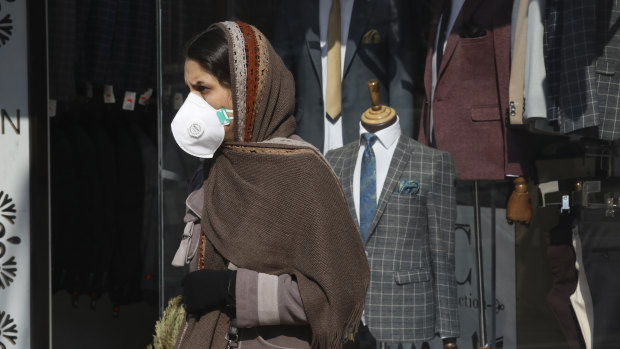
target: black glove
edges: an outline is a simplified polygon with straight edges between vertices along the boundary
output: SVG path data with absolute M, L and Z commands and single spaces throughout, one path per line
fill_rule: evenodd
M 209 310 L 222 306 L 235 306 L 236 271 L 228 270 L 216 270 L 202 269 L 190 273 L 185 276 L 182 281 L 183 293 L 183 303 L 188 314 L 200 314 Z
M 358 331 L 355 335 L 355 342 L 354 347 L 361 349 L 373 349 L 377 348 L 376 338 L 370 333 L 369 328 L 360 321 L 360 325 L 359 326 Z

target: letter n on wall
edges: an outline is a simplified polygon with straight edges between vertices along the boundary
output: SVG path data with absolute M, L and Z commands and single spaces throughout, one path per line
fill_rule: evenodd
M 20 133 L 20 111 L 21 110 L 17 109 L 16 118 L 16 124 L 14 121 L 9 115 L 7 111 L 5 109 L 1 109 L 1 121 L 0 119 L 1 126 L 1 134 L 5 134 L 5 124 L 8 120 L 8 122 L 18 136 Z

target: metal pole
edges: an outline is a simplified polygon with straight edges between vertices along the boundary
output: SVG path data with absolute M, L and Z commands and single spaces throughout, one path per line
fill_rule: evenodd
M 478 181 L 474 181 L 474 224 L 476 244 L 477 270 L 478 276 L 477 280 L 479 304 L 479 323 L 480 339 L 479 348 L 488 348 L 486 336 L 486 320 L 485 315 L 486 305 L 484 293 L 484 288 L 482 246 L 482 239 L 480 223 L 480 206 L 478 196 Z
M 163 41 L 163 35 L 162 0 L 155 0 L 156 12 L 156 72 L 157 82 L 156 95 L 157 107 L 158 161 L 158 189 L 157 193 L 158 213 L 158 285 L 158 304 L 160 316 L 163 316 L 163 312 L 166 306 L 165 302 L 164 263 L 164 254 L 163 211 L 163 180 L 162 176 L 163 162 Z

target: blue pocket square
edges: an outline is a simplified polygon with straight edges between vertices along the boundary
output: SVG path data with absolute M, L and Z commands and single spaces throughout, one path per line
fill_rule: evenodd
M 400 194 L 404 194 L 413 195 L 417 194 L 420 188 L 420 186 L 418 182 L 411 180 L 402 180 L 398 182 L 397 193 Z

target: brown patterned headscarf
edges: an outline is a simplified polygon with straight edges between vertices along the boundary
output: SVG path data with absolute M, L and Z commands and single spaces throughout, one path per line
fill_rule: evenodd
M 201 264 L 208 269 L 225 269 L 229 261 L 239 267 L 273 275 L 290 274 L 295 276 L 312 334 L 312 348 L 340 348 L 347 335 L 355 330 L 360 320 L 369 281 L 369 270 L 365 253 L 356 226 L 350 214 L 346 200 L 337 178 L 321 154 L 309 145 L 276 142 L 293 134 L 295 129 L 294 111 L 294 82 L 292 76 L 263 34 L 251 25 L 239 22 L 224 22 L 215 24 L 225 31 L 228 40 L 235 121 L 235 142 L 224 144 L 213 162 L 203 185 L 205 199 L 201 224 L 204 236 L 201 251 Z M 197 320 L 192 319 L 183 326 L 177 343 L 179 348 L 225 348 L 225 336 L 231 320 L 225 311 L 213 310 Z
M 223 22 L 215 24 L 226 33 L 229 45 L 229 61 L 231 69 L 231 88 L 233 95 L 233 106 L 235 118 L 235 140 L 242 142 L 257 142 L 276 137 L 288 137 L 294 133 L 296 125 L 293 115 L 295 96 L 295 87 L 292 75 L 275 52 L 269 42 L 259 30 L 249 24 L 238 22 Z

